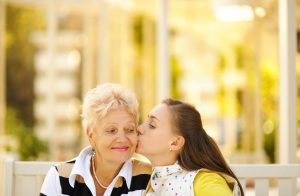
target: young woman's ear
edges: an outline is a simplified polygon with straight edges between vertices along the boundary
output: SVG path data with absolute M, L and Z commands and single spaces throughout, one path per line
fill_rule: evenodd
M 185 141 L 184 137 L 182 136 L 176 136 L 171 142 L 170 147 L 170 151 L 177 151 L 182 149 L 184 145 Z

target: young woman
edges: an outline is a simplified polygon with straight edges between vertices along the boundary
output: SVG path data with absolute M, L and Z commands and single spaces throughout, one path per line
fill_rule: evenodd
M 142 154 L 148 158 L 152 164 L 153 170 L 151 178 L 151 186 L 146 193 L 154 192 L 158 195 L 171 195 L 186 196 L 190 195 L 203 196 L 203 195 L 216 196 L 223 195 L 221 196 L 244 195 L 242 188 L 237 178 L 225 161 L 217 145 L 214 141 L 205 131 L 202 126 L 200 114 L 194 107 L 186 103 L 177 100 L 167 99 L 152 109 L 148 116 L 148 121 L 138 127 L 139 139 L 137 152 Z

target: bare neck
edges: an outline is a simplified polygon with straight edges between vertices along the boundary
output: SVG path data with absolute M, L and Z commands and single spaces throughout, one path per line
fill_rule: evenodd
M 92 163 L 95 167 L 95 171 L 97 176 L 100 181 L 106 185 L 109 185 L 112 181 L 118 174 L 123 165 L 123 164 L 116 163 L 105 161 L 99 157 L 95 156 L 94 157 L 94 164 L 92 160 L 91 164 Z
M 161 166 L 173 165 L 176 162 L 178 157 L 177 156 L 173 154 L 168 154 L 170 155 L 162 156 L 158 155 L 156 156 L 152 156 L 146 157 L 150 160 L 152 167 Z

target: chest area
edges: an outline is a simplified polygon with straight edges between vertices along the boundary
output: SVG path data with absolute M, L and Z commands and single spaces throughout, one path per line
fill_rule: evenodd
M 194 195 L 193 187 L 193 183 L 196 173 L 197 172 L 176 172 L 178 173 L 174 173 L 166 175 L 160 175 L 160 173 L 154 174 L 151 179 L 151 184 L 154 191 L 159 195 L 184 195 L 188 196 L 190 195 Z

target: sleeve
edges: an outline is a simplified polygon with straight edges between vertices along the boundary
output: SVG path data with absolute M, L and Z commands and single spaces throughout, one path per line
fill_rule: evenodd
M 45 178 L 41 189 L 40 196 L 59 196 L 61 192 L 61 187 L 59 179 L 59 175 L 55 167 L 51 167 L 47 174 Z
M 202 172 L 200 171 L 196 176 L 193 183 L 194 187 L 194 195 L 197 196 L 221 196 L 219 195 L 226 196 L 233 196 L 233 192 L 232 191 L 227 184 L 224 178 L 217 174 L 218 173 L 208 172 Z

